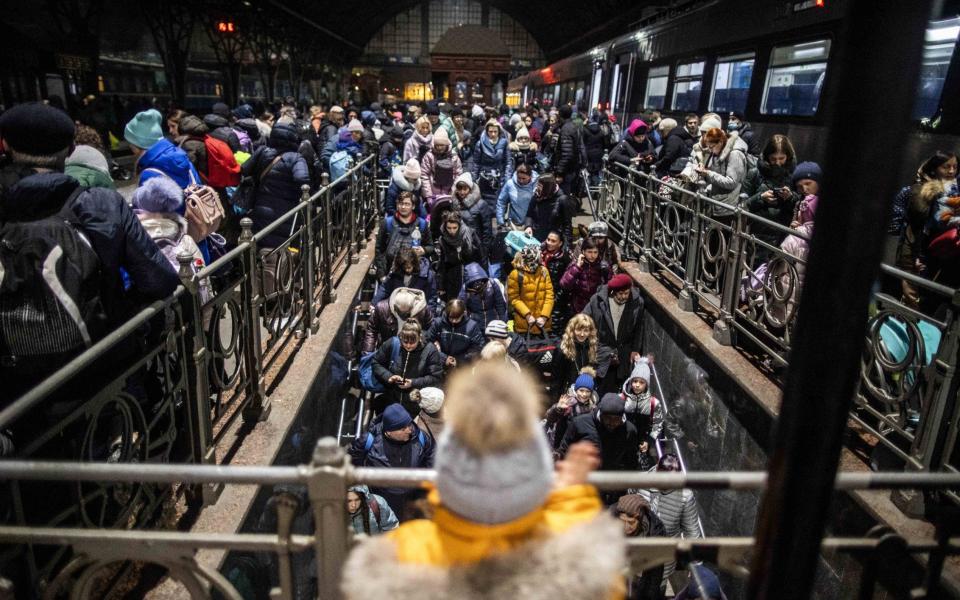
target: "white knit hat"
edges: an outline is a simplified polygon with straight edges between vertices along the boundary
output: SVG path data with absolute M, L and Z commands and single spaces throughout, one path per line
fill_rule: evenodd
M 433 415 L 439 412 L 443 405 L 444 401 L 444 393 L 441 389 L 433 387 L 428 387 L 420 390 L 420 400 L 419 404 L 421 409 L 427 413 Z
M 403 177 L 407 179 L 418 180 L 421 176 L 421 167 L 418 161 L 414 158 L 410 158 L 405 164 L 403 168 Z
M 716 128 L 722 128 L 722 124 L 717 118 L 710 117 L 703 121 L 699 127 L 699 132 L 704 133 L 711 129 Z
M 364 130 L 362 125 L 359 120 L 355 119 L 351 119 L 347 127 L 348 131 L 352 132 L 357 131 L 361 132 Z
M 434 132 L 433 137 L 433 145 L 442 144 L 449 146 L 450 144 L 450 140 L 449 136 L 444 127 L 440 127 Z

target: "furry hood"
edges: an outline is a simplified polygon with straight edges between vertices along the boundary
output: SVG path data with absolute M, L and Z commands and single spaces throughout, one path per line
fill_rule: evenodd
M 475 563 L 448 568 L 417 564 L 399 563 L 395 545 L 389 537 L 368 538 L 354 548 L 343 571 L 342 591 L 347 600 L 366 600 L 372 598 L 420 598 L 470 600 L 491 600 L 505 598 L 568 600 L 609 597 L 626 565 L 626 546 L 620 523 L 604 513 L 592 521 L 575 527 L 563 533 L 533 540 L 511 551 L 493 556 Z
M 733 132 L 728 135 L 728 138 L 724 148 L 718 158 L 720 161 L 725 162 L 729 156 L 735 149 L 740 150 L 746 154 L 749 152 L 749 145 L 739 136 L 737 132 Z
M 454 188 L 461 182 L 469 185 L 471 189 L 467 196 L 462 200 L 460 201 L 463 206 L 468 209 L 472 208 L 481 198 L 481 193 L 478 185 L 473 182 L 472 174 L 468 171 L 464 171 L 454 182 Z
M 417 179 L 413 184 L 403 176 L 404 166 L 395 166 L 392 171 L 392 182 L 402 191 L 414 192 L 419 190 L 421 186 L 421 180 Z

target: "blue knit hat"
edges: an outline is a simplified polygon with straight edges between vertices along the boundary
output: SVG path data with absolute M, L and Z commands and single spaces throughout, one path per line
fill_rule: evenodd
M 809 161 L 798 164 L 792 176 L 792 182 L 795 186 L 798 181 L 805 179 L 810 179 L 820 184 L 823 176 L 822 169 L 818 163 Z
M 584 373 L 578 376 L 576 380 L 574 385 L 574 389 L 587 388 L 593 391 L 595 386 L 594 379 L 590 374 Z
M 383 424 L 383 431 L 388 432 L 402 429 L 412 422 L 412 418 L 406 409 L 397 402 L 386 407 L 384 411 L 382 420 Z
M 137 113 L 131 121 L 127 123 L 124 132 L 124 138 L 131 144 L 140 148 L 148 149 L 163 138 L 163 132 L 161 126 L 163 119 L 161 114 L 155 108 Z

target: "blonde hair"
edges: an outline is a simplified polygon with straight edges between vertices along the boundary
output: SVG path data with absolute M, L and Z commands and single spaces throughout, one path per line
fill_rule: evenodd
M 422 116 L 415 121 L 415 129 L 419 134 L 421 127 L 425 126 L 427 130 L 428 135 L 432 130 L 432 126 L 429 120 L 426 117 Z
M 415 338 L 419 344 L 421 339 L 422 327 L 416 319 L 411 318 L 404 322 L 399 332 L 398 336 L 402 342 L 402 340 L 411 340 Z
M 570 360 L 575 360 L 576 356 L 575 341 L 575 330 L 579 328 L 587 328 L 589 332 L 587 340 L 588 346 L 588 362 L 595 365 L 597 361 L 598 335 L 596 326 L 591 317 L 582 313 L 573 316 L 567 323 L 560 345 L 562 353 Z
M 471 372 L 464 370 L 457 371 L 449 381 L 444 404 L 445 424 L 465 447 L 479 455 L 506 451 L 525 445 L 537 432 L 536 425 L 541 404 L 539 388 L 527 373 L 518 373 L 512 366 L 502 361 L 479 362 Z

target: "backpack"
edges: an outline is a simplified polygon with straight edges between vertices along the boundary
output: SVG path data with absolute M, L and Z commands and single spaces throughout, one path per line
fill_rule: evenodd
M 207 154 L 207 174 L 203 176 L 207 184 L 216 188 L 222 188 L 236 186 L 241 182 L 240 167 L 228 144 L 207 134 L 203 139 Z
M 436 158 L 435 165 L 433 176 L 434 184 L 436 187 L 447 188 L 453 186 L 454 174 L 454 166 L 451 154 L 443 158 Z
M 216 232 L 225 215 L 224 210 L 220 202 L 218 194 L 209 186 L 192 184 L 185 189 L 185 209 L 184 216 L 187 222 L 187 233 L 195 240 L 202 240 L 211 234 Z
M 361 388 L 374 393 L 381 393 L 385 391 L 383 384 L 376 378 L 373 372 L 373 365 L 375 352 L 369 352 L 361 356 L 358 367 L 358 372 Z M 399 339 L 395 336 L 390 339 L 392 345 L 391 350 L 391 361 L 395 362 L 399 359 L 400 347 Z
M 252 210 L 255 202 L 256 193 L 260 184 L 267 175 L 281 159 L 283 155 L 279 154 L 256 176 L 252 174 L 243 175 L 231 199 L 233 205 L 236 212 L 244 214 Z M 255 161 L 255 157 L 251 157 L 251 161 Z
M 386 216 L 384 227 L 389 237 L 385 253 L 388 263 L 392 263 L 393 258 L 402 246 L 416 247 L 420 246 L 423 235 L 428 225 L 424 218 L 417 217 L 416 222 L 416 226 L 408 234 L 402 230 L 410 226 L 396 227 L 395 216 Z
M 12 366 L 29 371 L 50 369 L 49 357 L 62 357 L 65 361 L 94 343 L 106 330 L 107 318 L 101 297 L 101 260 L 81 230 L 79 221 L 70 208 L 71 202 L 85 190 L 79 187 L 66 201 L 60 211 L 46 218 L 30 221 L 10 221 L 0 224 L 0 366 Z
M 338 150 L 332 154 L 329 160 L 329 164 L 330 178 L 331 182 L 335 182 L 345 175 L 349 169 L 352 163 L 352 159 L 349 153 L 345 150 Z

